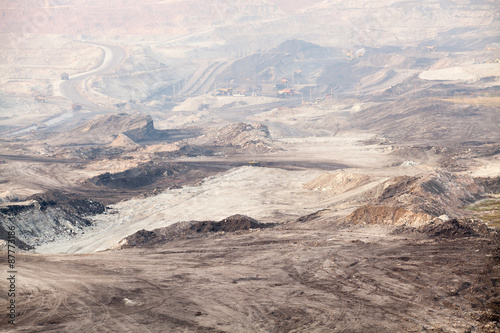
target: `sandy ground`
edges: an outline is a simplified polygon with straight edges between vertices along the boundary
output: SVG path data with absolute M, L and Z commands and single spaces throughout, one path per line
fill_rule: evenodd
M 19 286 L 21 303 L 17 329 L 13 330 L 2 322 L 2 332 L 122 331 L 145 332 L 422 332 L 464 332 L 477 329 L 480 315 L 475 309 L 483 296 L 491 291 L 491 282 L 484 274 L 491 274 L 491 257 L 496 246 L 487 240 L 474 238 L 449 240 L 390 235 L 384 227 L 338 230 L 331 222 L 293 223 L 276 230 L 229 233 L 173 242 L 154 249 L 135 249 L 89 255 L 18 256 Z M 5 298 L 0 298 L 0 304 L 5 307 Z
M 346 198 L 346 196 L 338 197 L 304 188 L 304 184 L 323 174 L 320 170 L 290 171 L 272 168 L 241 167 L 204 180 L 200 186 L 191 186 L 176 190 L 169 190 L 159 195 L 150 198 L 125 201 L 112 206 L 113 211 L 95 217 L 98 226 L 75 239 L 48 244 L 37 248 L 38 253 L 86 253 L 105 250 L 114 246 L 125 237 L 141 229 L 149 230 L 170 225 L 176 222 L 194 220 L 219 220 L 234 214 L 244 214 L 257 219 L 262 222 L 272 222 L 292 220 L 315 212 L 328 206 L 334 202 Z M 387 179 L 376 179 L 360 190 L 366 190 Z M 348 192 L 348 197 L 357 194 Z
M 465 172 L 475 177 L 494 177 L 498 176 L 500 168 L 500 158 L 497 157 L 493 159 L 481 159 L 477 161 L 481 164 L 479 166 L 470 170 Z
M 467 81 L 474 82 L 486 77 L 500 76 L 500 64 L 495 63 L 493 64 L 479 64 L 469 65 L 438 69 L 431 70 L 422 72 L 419 77 L 424 80 L 454 81 Z

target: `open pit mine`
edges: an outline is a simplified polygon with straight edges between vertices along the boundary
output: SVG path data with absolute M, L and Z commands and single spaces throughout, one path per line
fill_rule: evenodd
M 327 0 L 187 1 L 6 0 L 0 3 L 0 332 L 275 332 L 407 332 L 500 333 L 500 28 L 498 0 L 352 1 Z

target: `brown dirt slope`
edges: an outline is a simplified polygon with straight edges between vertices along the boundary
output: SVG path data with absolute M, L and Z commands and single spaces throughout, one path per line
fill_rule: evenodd
M 414 232 L 424 234 L 432 238 L 453 239 L 467 237 L 487 237 L 498 234 L 493 230 L 488 228 L 487 225 L 476 220 L 472 219 L 452 219 L 444 221 L 437 219 L 427 224 L 415 227 L 402 226 L 394 231 L 395 234 L 405 233 L 406 234 Z
M 500 193 L 500 177 L 479 177 L 475 179 L 476 183 L 477 183 L 484 187 L 486 192 L 491 193 Z
M 381 186 L 382 191 L 376 196 L 376 204 L 383 205 L 401 207 L 435 216 L 446 214 L 451 217 L 466 213 L 459 209 L 479 199 L 485 194 L 484 189 L 481 185 L 476 183 L 472 177 L 464 175 L 458 175 L 443 171 L 434 171 L 424 176 L 418 177 L 401 177 L 390 180 Z
M 312 190 L 321 191 L 326 191 L 332 194 L 339 194 L 360 186 L 366 183 L 370 180 L 369 176 L 357 174 L 344 173 L 327 173 L 323 174 L 311 181 L 305 184 L 304 188 Z
M 357 209 L 345 218 L 346 222 L 356 224 L 365 223 L 401 225 L 423 225 L 442 215 L 446 215 L 452 218 L 468 217 L 472 216 L 471 212 L 462 209 L 486 195 L 485 189 L 480 183 L 476 183 L 473 178 L 469 176 L 457 175 L 443 171 L 434 171 L 424 176 L 416 177 L 403 176 L 394 178 L 380 185 L 366 194 L 369 197 L 373 197 L 370 203 Z
M 429 222 L 434 218 L 430 215 L 425 213 L 418 213 L 407 209 L 384 206 L 374 206 L 366 205 L 357 209 L 346 218 L 349 223 L 358 224 L 373 224 L 401 225 L 421 225 Z
M 441 144 L 460 141 L 478 140 L 487 141 L 498 141 L 500 137 L 500 115 L 494 107 L 480 106 L 472 106 L 449 103 L 433 99 L 420 98 L 379 104 L 354 114 L 349 118 L 350 128 L 382 134 L 388 137 L 406 140 L 441 140 Z
M 110 143 L 110 146 L 113 147 L 120 147 L 132 149 L 137 147 L 140 146 L 136 143 L 126 135 L 121 133 L 122 134 L 118 134 L 118 135 L 113 142 Z

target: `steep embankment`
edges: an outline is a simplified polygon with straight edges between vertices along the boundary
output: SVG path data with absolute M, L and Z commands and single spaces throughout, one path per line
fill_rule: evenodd
M 138 142 L 167 138 L 169 133 L 155 129 L 153 120 L 150 115 L 132 115 L 123 113 L 117 114 L 109 114 L 97 116 L 90 121 L 83 124 L 71 130 L 48 139 L 44 141 L 51 145 L 57 145 L 61 144 L 68 145 L 96 145 L 111 144 L 112 146 L 125 144 L 130 147 Z M 119 141 L 115 141 L 118 137 Z
M 0 239 L 7 239 L 3 228 L 13 225 L 16 229 L 16 236 L 19 241 L 19 247 L 25 249 L 58 239 L 65 238 L 70 238 L 78 232 L 81 232 L 93 223 L 86 217 L 93 215 L 105 212 L 105 207 L 100 203 L 89 199 L 78 197 L 74 195 L 70 196 L 59 192 L 49 192 L 42 195 L 37 195 L 30 197 L 25 203 L 17 203 L 3 204 L 0 208 L 0 221 L 2 222 L 0 230 Z
M 430 222 L 438 217 L 445 221 L 454 218 L 472 217 L 472 213 L 462 208 L 485 196 L 489 189 L 484 187 L 481 183 L 468 176 L 455 175 L 444 171 L 436 171 L 424 176 L 410 177 L 405 176 L 393 178 L 367 193 L 373 199 L 367 204 L 357 209 L 345 219 L 348 223 L 359 224 L 422 225 Z

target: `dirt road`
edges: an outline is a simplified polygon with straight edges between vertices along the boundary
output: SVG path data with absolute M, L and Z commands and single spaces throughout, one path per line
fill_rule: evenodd
M 119 46 L 113 45 L 90 42 L 83 42 L 101 48 L 104 52 L 102 61 L 96 68 L 91 71 L 74 75 L 68 80 L 61 81 L 59 88 L 62 95 L 73 102 L 94 110 L 100 110 L 102 109 L 80 94 L 79 89 L 80 85 L 86 80 L 91 77 L 109 72 L 120 65 L 125 58 L 126 54 L 125 50 Z

